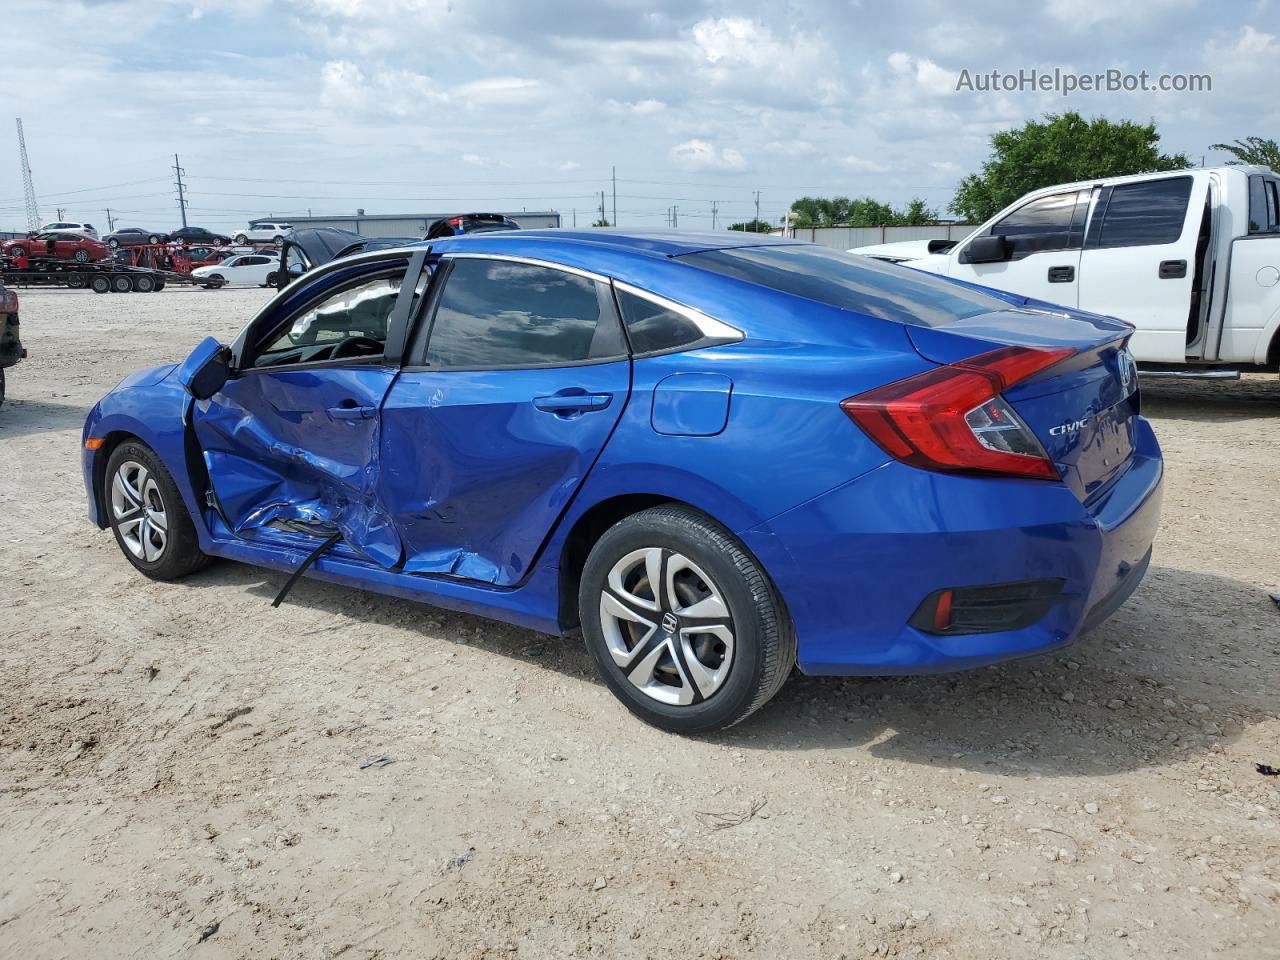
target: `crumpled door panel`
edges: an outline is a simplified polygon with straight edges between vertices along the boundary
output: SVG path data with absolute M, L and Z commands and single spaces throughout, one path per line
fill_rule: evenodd
M 229 382 L 213 399 L 195 403 L 194 427 L 219 504 L 230 526 L 240 536 L 271 536 L 262 529 L 279 520 L 314 526 L 319 534 L 339 530 L 345 543 L 360 556 L 387 568 L 398 565 L 403 553 L 399 535 L 377 499 L 378 458 L 381 441 L 380 405 L 396 373 L 391 368 L 370 367 L 275 371 L 246 374 Z

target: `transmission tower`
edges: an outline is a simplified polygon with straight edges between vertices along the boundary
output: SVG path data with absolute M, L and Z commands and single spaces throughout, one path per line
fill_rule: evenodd
M 35 230 L 40 227 L 41 221 L 34 189 L 31 170 L 29 164 L 21 118 L 16 118 L 16 122 L 24 189 L 26 213 L 29 230 Z

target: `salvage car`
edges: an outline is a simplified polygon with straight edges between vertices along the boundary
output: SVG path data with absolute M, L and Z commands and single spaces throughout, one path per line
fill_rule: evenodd
M 62 232 L 36 233 L 29 237 L 8 241 L 0 245 L 0 252 L 11 258 L 24 257 L 30 259 L 46 258 L 72 260 L 79 263 L 86 263 L 106 259 L 110 254 L 109 247 L 95 238 L 81 234 Z
M 15 291 L 8 289 L 0 280 L 0 406 L 4 402 L 6 387 L 5 370 L 26 358 L 27 353 L 20 340 L 19 317 L 19 300 Z
M 1129 176 L 1053 186 L 1028 193 L 959 242 L 915 241 L 856 249 L 852 251 L 1053 303 L 1118 317 L 1136 326 L 1131 348 L 1137 360 L 1183 375 L 1221 375 L 1214 367 L 1251 365 L 1275 370 L 1280 364 L 1280 175 L 1265 167 L 1241 165 Z
M 61 232 L 72 232 L 97 238 L 98 234 L 96 229 L 91 223 L 57 221 L 44 224 L 38 229 L 38 233 Z
M 187 245 L 193 244 L 222 245 L 231 244 L 231 239 L 227 236 L 210 231 L 203 227 L 191 226 L 185 226 L 174 230 L 169 234 L 171 241 Z
M 91 409 L 83 430 L 83 466 L 91 522 L 112 531 L 128 563 L 155 580 L 179 579 L 220 556 L 292 573 L 276 602 L 304 575 L 478 614 L 552 634 L 581 633 L 607 686 L 641 719 L 673 732 L 700 733 L 738 723 L 777 693 L 794 666 L 811 675 L 929 674 L 1059 649 L 1112 614 L 1137 587 L 1149 565 L 1161 499 L 1162 455 L 1141 405 L 1126 323 L 1077 311 L 1034 308 L 1018 298 L 809 244 L 745 234 L 541 230 L 473 234 L 334 260 L 303 274 L 251 317 L 230 346 L 208 337 L 183 362 L 134 372 Z

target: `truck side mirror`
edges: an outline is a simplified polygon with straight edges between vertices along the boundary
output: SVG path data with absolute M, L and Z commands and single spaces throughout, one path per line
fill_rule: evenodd
M 178 381 L 194 399 L 202 400 L 212 398 L 224 385 L 231 374 L 231 349 L 209 336 L 197 346 L 182 364 L 177 372 Z
M 1010 259 L 1011 254 L 1010 245 L 1006 237 L 999 235 L 991 235 L 974 238 L 961 253 L 961 262 L 968 263 L 985 263 L 1006 261 Z

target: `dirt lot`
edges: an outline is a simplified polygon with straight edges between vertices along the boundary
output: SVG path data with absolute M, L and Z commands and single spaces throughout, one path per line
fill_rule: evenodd
M 1164 523 L 1147 583 L 1112 620 L 1064 654 L 943 678 L 792 681 L 770 708 L 726 735 L 703 741 L 675 739 L 635 722 L 594 678 L 586 652 L 573 643 L 401 601 L 304 581 L 280 610 L 268 606 L 283 577 L 224 561 L 183 584 L 155 584 L 132 572 L 110 536 L 87 525 L 76 448 L 86 408 L 132 368 L 180 358 L 206 332 L 229 339 L 267 291 L 168 291 L 150 296 L 58 291 L 21 293 L 28 361 L 11 371 L 0 428 L 0 957 L 613 957 L 1280 958 L 1280 778 L 1259 775 L 1254 762 L 1280 765 L 1280 612 L 1266 594 L 1280 588 L 1280 391 L 1275 377 L 1224 385 L 1151 385 L 1146 400 L 1168 457 Z

